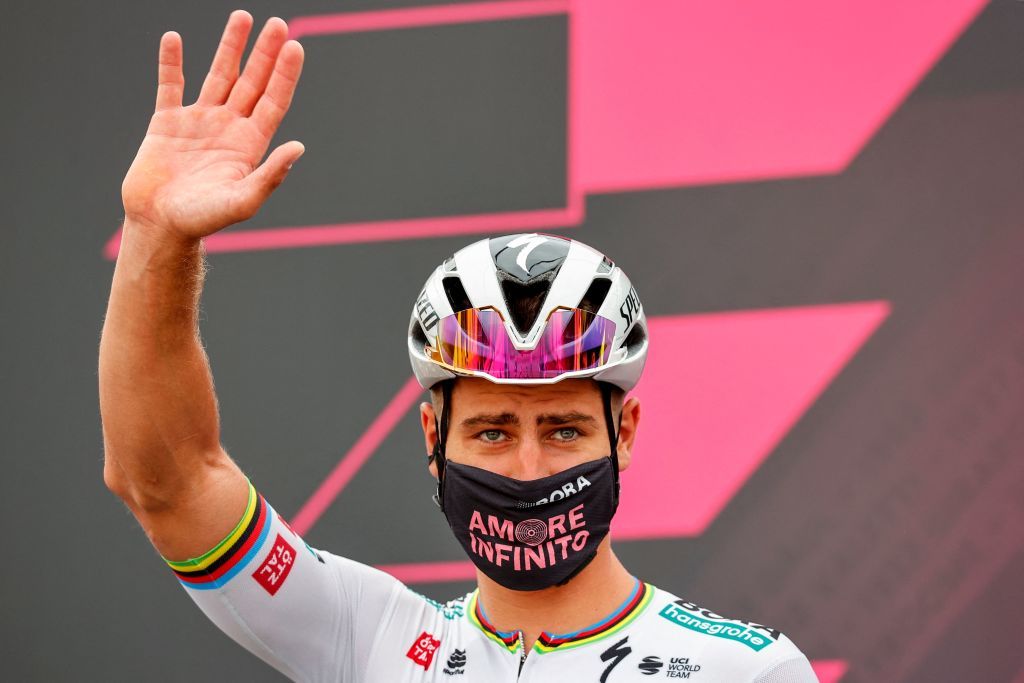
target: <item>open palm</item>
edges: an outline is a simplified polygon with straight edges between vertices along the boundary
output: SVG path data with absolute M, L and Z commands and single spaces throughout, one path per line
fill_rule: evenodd
M 303 50 L 296 41 L 287 40 L 287 25 L 279 18 L 270 19 L 262 30 L 240 76 L 240 62 L 252 25 L 252 17 L 242 10 L 231 15 L 196 103 L 183 107 L 182 42 L 177 33 L 169 32 L 162 37 L 160 46 L 159 82 L 155 111 L 143 143 L 124 180 L 121 191 L 127 221 L 166 231 L 179 238 L 201 238 L 253 215 L 284 178 L 292 164 L 305 150 L 297 140 L 278 146 L 261 165 L 261 159 L 289 107 L 302 68 Z

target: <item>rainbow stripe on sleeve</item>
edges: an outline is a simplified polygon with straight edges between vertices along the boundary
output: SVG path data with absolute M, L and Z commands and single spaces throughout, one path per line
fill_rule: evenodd
M 178 562 L 165 560 L 183 585 L 192 590 L 209 590 L 223 586 L 245 567 L 263 544 L 268 535 L 274 511 L 250 483 L 248 502 L 242 518 L 236 526 L 216 547 L 199 557 Z

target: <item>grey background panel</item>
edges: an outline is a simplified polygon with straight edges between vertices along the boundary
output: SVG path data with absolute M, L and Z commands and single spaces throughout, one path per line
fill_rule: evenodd
M 728 614 L 759 616 L 788 633 L 814 659 L 847 659 L 847 681 L 1012 680 L 1024 667 L 1018 641 L 1024 607 L 1017 580 L 1024 550 L 1020 410 L 1024 389 L 1024 229 L 1024 40 L 1024 2 L 997 0 L 988 6 L 842 174 L 588 196 L 584 225 L 562 231 L 611 254 L 636 283 L 651 316 L 874 300 L 890 301 L 893 312 L 700 537 L 622 542 L 616 549 L 636 575 Z M 156 40 L 171 27 L 185 36 L 187 98 L 194 98 L 230 7 L 220 2 L 51 4 L 8 2 L 0 29 L 3 149 L 0 242 L 0 531 L 0 624 L 5 680 L 280 680 L 279 676 L 227 640 L 198 613 L 123 507 L 103 487 L 95 357 L 113 265 L 101 251 L 121 219 L 119 187 L 152 111 Z M 304 40 L 309 60 L 293 111 L 278 137 L 303 139 L 310 150 L 249 228 L 560 207 L 565 197 L 567 23 L 563 16 Z M 217 380 L 225 445 L 279 512 L 291 517 L 409 376 L 403 337 L 411 301 L 434 265 L 475 236 L 213 255 L 203 307 L 203 332 Z M 433 502 L 416 415 L 409 413 L 307 535 L 310 543 L 372 564 L 463 558 Z M 383 2 L 253 2 L 246 7 L 258 18 L 380 8 Z M 447 598 L 468 589 L 460 583 L 413 586 L 432 597 Z

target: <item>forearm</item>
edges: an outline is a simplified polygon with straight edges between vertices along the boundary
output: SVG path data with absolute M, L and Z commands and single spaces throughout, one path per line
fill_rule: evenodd
M 195 485 L 195 477 L 207 466 L 221 465 L 226 458 L 219 445 L 219 422 L 211 372 L 198 334 L 198 310 L 203 278 L 203 258 L 199 240 L 158 239 L 153 230 L 125 223 L 100 346 L 99 371 L 101 411 L 106 455 L 105 477 L 109 485 L 130 504 L 149 509 L 172 505 L 177 497 Z
M 182 43 L 177 33 L 164 33 L 160 43 L 156 105 L 145 136 L 120 188 L 126 219 L 100 347 L 99 380 L 106 460 L 103 474 L 108 487 L 125 501 L 162 555 L 173 560 L 195 557 L 215 546 L 240 520 L 250 493 L 245 477 L 220 446 L 217 407 L 209 365 L 200 342 L 197 323 L 203 271 L 200 239 L 254 215 L 305 149 L 297 140 L 278 146 L 260 163 L 291 101 L 302 68 L 303 52 L 299 43 L 287 39 L 287 25 L 279 19 L 269 20 L 253 49 L 253 57 L 240 73 L 240 62 L 253 21 L 248 12 L 233 11 L 197 102 L 186 107 L 182 103 L 184 84 Z

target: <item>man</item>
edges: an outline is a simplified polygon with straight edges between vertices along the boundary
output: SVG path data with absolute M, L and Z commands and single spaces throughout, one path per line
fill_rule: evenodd
M 427 600 L 376 569 L 309 548 L 259 494 L 220 446 L 217 407 L 210 372 L 198 335 L 197 310 L 203 271 L 200 239 L 255 213 L 304 150 L 298 142 L 284 143 L 259 164 L 292 99 L 304 56 L 281 19 L 268 20 L 242 73 L 238 69 L 253 19 L 245 12 L 232 13 L 197 102 L 184 108 L 181 38 L 169 32 L 161 40 L 157 103 L 149 129 L 122 187 L 126 221 L 100 349 L 100 388 L 106 455 L 104 475 L 107 486 L 125 501 L 195 602 L 227 634 L 292 679 L 324 681 L 441 681 L 458 676 L 467 681 L 629 681 L 661 676 L 709 681 L 814 681 L 807 659 L 785 636 L 766 626 L 722 617 L 633 578 L 615 556 L 606 533 L 618 503 L 619 471 L 628 467 L 640 416 L 639 402 L 625 396 L 639 378 L 647 352 L 646 323 L 639 299 L 620 268 L 589 247 L 561 238 L 524 234 L 480 241 L 460 251 L 435 270 L 415 303 L 409 330 L 409 351 L 416 376 L 433 397 L 420 408 L 430 470 L 439 480 L 436 501 L 478 571 L 478 591 L 444 605 Z

